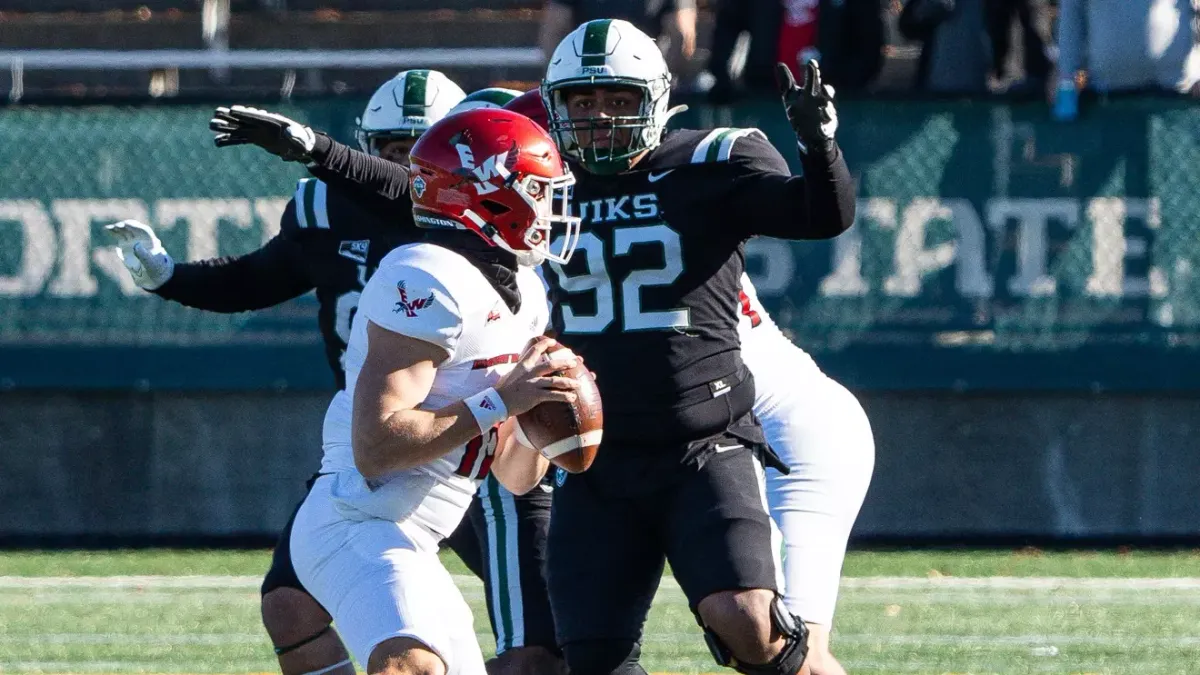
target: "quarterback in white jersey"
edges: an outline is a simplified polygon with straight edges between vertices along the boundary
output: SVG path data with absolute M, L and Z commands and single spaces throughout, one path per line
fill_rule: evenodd
M 362 293 L 345 355 L 346 387 L 333 398 L 325 417 L 322 472 L 295 518 L 291 541 L 293 563 L 301 582 L 330 613 L 353 655 L 372 672 L 483 675 L 485 671 L 469 608 L 437 557 L 438 545 L 460 522 L 481 479 L 490 473 L 516 494 L 534 488 L 548 467 L 547 459 L 514 440 L 510 418 L 545 401 L 573 401 L 577 382 L 552 373 L 579 362 L 569 351 L 544 356 L 555 341 L 541 336 L 549 320 L 545 292 L 533 268 L 544 259 L 567 260 L 579 221 L 568 216 L 568 189 L 573 180 L 546 133 L 524 117 L 503 110 L 475 110 L 449 116 L 429 129 L 412 149 L 412 191 L 415 221 L 432 228 L 428 242 L 402 246 L 386 256 Z M 548 246 L 554 225 L 565 227 L 567 244 L 555 253 Z
M 790 611 L 803 618 L 809 627 L 809 654 L 806 663 L 813 673 L 834 674 L 844 673 L 829 651 L 829 636 L 849 534 L 867 492 L 873 470 L 875 447 L 869 422 L 858 400 L 844 387 L 824 374 L 810 356 L 785 336 L 764 309 L 748 276 L 743 274 L 739 333 L 743 360 L 754 376 L 756 392 L 754 410 L 772 447 L 792 472 L 786 476 L 772 469 L 767 474 L 767 496 L 772 516 L 784 537 L 785 604 Z

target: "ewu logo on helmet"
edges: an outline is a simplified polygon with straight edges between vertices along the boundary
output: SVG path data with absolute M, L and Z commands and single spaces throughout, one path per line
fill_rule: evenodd
M 494 192 L 500 188 L 492 180 L 498 177 L 506 180 L 511 176 L 510 165 L 515 163 L 515 155 L 512 162 L 508 161 L 511 149 L 486 158 L 481 165 L 476 165 L 471 148 L 463 142 L 457 142 L 454 146 L 465 171 L 475 179 L 474 183 L 477 193 L 481 195 Z

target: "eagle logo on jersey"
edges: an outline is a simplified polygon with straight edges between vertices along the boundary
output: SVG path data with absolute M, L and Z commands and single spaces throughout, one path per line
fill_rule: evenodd
M 404 312 L 406 317 L 412 318 L 417 316 L 417 312 L 430 306 L 434 303 L 434 295 L 431 291 L 427 298 L 421 298 L 410 301 L 407 293 L 405 280 L 397 283 L 397 288 L 400 298 L 394 309 L 394 313 Z

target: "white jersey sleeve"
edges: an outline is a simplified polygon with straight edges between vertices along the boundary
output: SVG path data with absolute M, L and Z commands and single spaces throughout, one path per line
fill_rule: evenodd
M 808 354 L 792 342 L 779 328 L 760 301 L 748 275 L 742 274 L 741 285 L 738 329 L 743 361 L 754 376 L 756 397 L 754 412 L 761 419 L 766 415 L 772 415 L 797 385 L 798 378 L 824 376 Z
M 364 288 L 359 304 L 358 313 L 385 330 L 428 342 L 445 349 L 450 357 L 454 356 L 463 331 L 462 311 L 457 301 L 443 283 L 427 270 L 401 263 L 381 267 Z
M 546 316 L 546 324 L 543 332 L 551 331 L 553 327 L 551 318 L 553 307 L 549 295 L 550 288 L 544 276 L 543 266 L 539 264 L 534 270 L 538 279 L 541 283 L 547 311 Z

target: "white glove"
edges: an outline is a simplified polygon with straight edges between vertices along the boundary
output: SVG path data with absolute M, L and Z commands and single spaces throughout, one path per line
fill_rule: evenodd
M 167 282 L 173 274 L 175 263 L 151 228 L 139 221 L 130 219 L 105 226 L 105 230 L 117 241 L 117 253 L 129 271 L 135 283 L 144 290 L 153 291 Z

